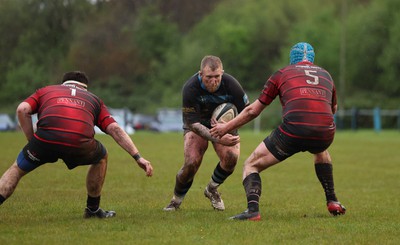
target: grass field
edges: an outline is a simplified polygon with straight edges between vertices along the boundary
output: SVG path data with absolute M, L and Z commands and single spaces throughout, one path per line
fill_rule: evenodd
M 147 132 L 140 132 L 132 136 L 143 156 L 152 161 L 155 170 L 153 178 L 147 178 L 144 173 L 129 156 L 112 141 L 111 137 L 104 135 L 97 136 L 110 151 L 108 172 L 102 196 L 101 207 L 117 211 L 117 217 L 109 220 L 90 219 L 85 221 L 82 217 L 86 200 L 85 179 L 87 166 L 68 171 L 63 163 L 48 164 L 39 168 L 22 179 L 13 196 L 0 207 L 0 244 L 183 244 L 250 244 L 400 244 L 400 131 L 385 131 L 378 134 L 371 131 L 338 132 L 330 151 L 333 158 L 336 193 L 348 211 L 345 216 L 331 217 L 326 209 L 323 191 L 315 175 L 312 154 L 301 153 L 261 173 L 263 189 L 260 206 L 262 217 L 261 222 L 244 222 L 227 220 L 229 216 L 239 213 L 247 207 L 241 180 L 242 163 L 265 135 L 241 131 L 242 153 L 236 171 L 220 188 L 227 209 L 223 212 L 214 211 L 202 192 L 209 179 L 217 161 L 211 146 L 206 154 L 192 187 L 178 212 L 166 213 L 161 210 L 169 201 L 172 195 L 176 173 L 183 163 L 183 139 L 181 134 L 158 134 Z M 15 159 L 20 149 L 25 143 L 23 133 L 0 133 L 0 169 L 1 175 Z

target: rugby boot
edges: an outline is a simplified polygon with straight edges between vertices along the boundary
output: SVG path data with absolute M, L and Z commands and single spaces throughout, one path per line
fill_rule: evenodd
M 340 215 L 344 215 L 346 211 L 346 209 L 340 202 L 336 201 L 329 201 L 327 204 L 327 208 L 331 215 L 335 216 Z
M 175 211 L 179 209 L 182 202 L 182 200 L 180 201 L 174 198 L 172 198 L 170 202 L 167 206 L 162 209 L 165 211 Z
M 249 210 L 248 209 L 243 212 L 237 215 L 231 217 L 228 219 L 235 220 L 243 220 L 256 221 L 260 221 L 261 219 L 261 217 L 260 212 L 249 212 Z
M 222 211 L 226 210 L 225 209 L 224 203 L 219 192 L 218 193 L 217 188 L 210 187 L 210 185 L 207 185 L 204 192 L 205 197 L 206 197 L 211 201 L 211 205 L 213 206 L 215 210 Z
M 106 211 L 100 208 L 99 208 L 95 211 L 91 211 L 90 209 L 86 207 L 84 213 L 84 218 L 111 218 L 116 216 L 116 212 L 114 211 Z

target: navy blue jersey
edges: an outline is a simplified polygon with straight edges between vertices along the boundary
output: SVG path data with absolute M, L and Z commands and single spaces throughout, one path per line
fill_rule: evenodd
M 183 100 L 183 105 L 182 109 L 183 113 L 184 129 L 188 129 L 188 125 L 198 122 L 207 127 L 211 128 L 210 120 L 213 112 L 218 105 L 228 102 L 233 104 L 236 106 L 239 113 L 249 104 L 248 98 L 240 83 L 232 76 L 226 73 L 225 72 L 222 76 L 220 87 L 213 93 L 208 92 L 205 88 L 198 73 L 196 73 L 185 83 L 182 90 Z

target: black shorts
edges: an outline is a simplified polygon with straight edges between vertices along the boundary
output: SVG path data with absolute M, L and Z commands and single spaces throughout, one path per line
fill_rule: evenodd
M 274 156 L 276 158 L 280 161 L 282 161 L 295 154 L 299 152 L 303 152 L 307 151 L 313 154 L 319 153 L 325 151 L 330 146 L 334 139 L 328 140 L 322 140 L 308 139 L 298 138 L 292 137 L 283 133 L 279 128 L 272 131 L 270 135 L 263 141 L 265 145 L 268 149 Z
M 17 162 L 18 166 L 25 171 L 29 172 L 37 167 L 46 163 L 53 163 L 60 159 L 64 161 L 69 170 L 78 166 L 96 164 L 100 162 L 100 160 L 104 158 L 107 153 L 106 148 L 98 141 L 94 139 L 91 141 L 83 144 L 80 148 L 70 147 L 43 142 L 33 137 L 23 149 L 18 157 Z

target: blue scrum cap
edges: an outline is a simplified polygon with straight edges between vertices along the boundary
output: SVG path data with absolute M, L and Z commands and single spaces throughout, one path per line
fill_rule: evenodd
M 293 46 L 290 52 L 290 64 L 295 64 L 302 61 L 306 61 L 313 62 L 314 60 L 315 55 L 313 47 L 308 43 L 304 42 L 299 42 Z

